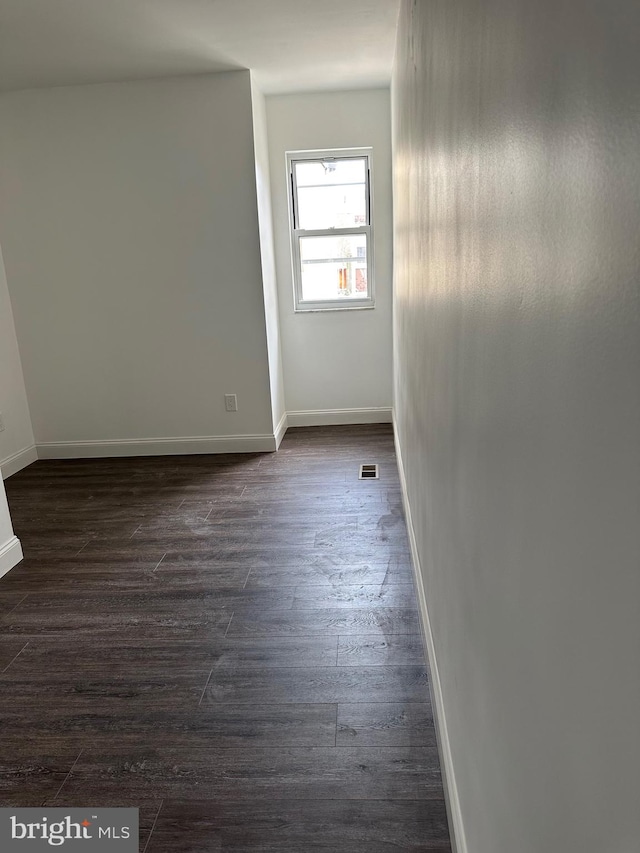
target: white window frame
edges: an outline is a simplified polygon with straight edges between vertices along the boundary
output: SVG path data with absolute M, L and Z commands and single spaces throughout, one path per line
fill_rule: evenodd
M 294 312 L 325 311 L 369 309 L 375 308 L 373 234 L 373 169 L 371 148 L 338 149 L 287 152 L 286 157 L 293 280 L 294 290 Z M 325 162 L 332 159 L 340 160 L 351 159 L 365 159 L 367 172 L 366 193 L 367 224 L 350 228 L 337 228 L 306 230 L 297 227 L 297 189 L 294 163 L 303 161 L 320 160 Z M 367 284 L 368 292 L 366 297 L 329 300 L 302 300 L 302 271 L 299 245 L 301 237 L 352 235 L 366 233 L 367 253 L 366 257 L 367 269 Z

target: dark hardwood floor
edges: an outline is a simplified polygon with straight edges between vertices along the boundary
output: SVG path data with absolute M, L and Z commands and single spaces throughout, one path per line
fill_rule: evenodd
M 381 425 L 289 430 L 278 454 L 138 458 L 37 462 L 5 482 L 15 529 L 23 544 L 25 560 L 0 580 L 0 805 L 139 806 L 142 850 L 151 853 L 234 851 L 382 853 L 388 851 L 451 851 L 391 428 Z M 358 465 L 378 461 L 380 480 L 358 481 Z

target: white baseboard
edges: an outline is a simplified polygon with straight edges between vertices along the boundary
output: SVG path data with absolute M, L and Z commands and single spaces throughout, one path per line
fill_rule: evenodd
M 412 557 L 412 561 L 422 630 L 422 634 L 430 667 L 430 677 L 429 682 L 445 796 L 453 853 L 468 853 L 453 763 L 439 672 L 420 563 L 408 496 L 404 465 L 400 448 L 396 424 L 394 419 L 394 439 L 405 515 Z
M 38 459 L 60 459 L 168 455 L 214 454 L 227 453 L 272 452 L 276 450 L 276 439 L 274 435 L 258 435 L 213 436 L 195 437 L 139 439 L 103 441 L 76 441 L 37 444 Z
M 23 559 L 23 554 L 21 544 L 17 537 L 14 536 L 0 548 L 0 578 L 8 572 Z
M 68 441 L 40 443 L 8 458 L 1 463 L 3 477 L 7 477 L 39 459 L 107 458 L 112 457 L 267 452 L 273 452 L 278 449 L 288 428 L 295 426 L 318 426 L 352 424 L 387 423 L 392 422 L 392 409 L 384 407 L 367 409 L 363 408 L 288 412 L 283 415 L 273 434 L 152 438 L 135 439 Z
M 331 409 L 300 411 L 291 411 L 287 413 L 288 427 L 318 426 L 354 424 L 387 423 L 392 422 L 392 409 L 387 407 L 372 408 Z
M 21 450 L 0 461 L 0 468 L 2 479 L 6 479 L 39 459 L 35 444 L 30 446 Z
M 276 450 L 278 449 L 287 430 L 288 426 L 288 416 L 286 412 L 285 412 L 275 430 L 274 434 L 276 446 Z

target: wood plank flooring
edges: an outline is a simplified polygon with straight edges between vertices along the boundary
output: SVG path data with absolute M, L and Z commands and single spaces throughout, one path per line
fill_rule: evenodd
M 168 457 L 37 462 L 5 482 L 16 533 L 24 544 L 25 560 L 0 581 L 0 805 L 139 806 L 143 853 L 255 853 L 424 851 L 450 853 L 448 830 L 391 428 L 374 426 L 290 429 L 277 454 Z M 380 480 L 358 481 L 359 463 L 379 462 Z

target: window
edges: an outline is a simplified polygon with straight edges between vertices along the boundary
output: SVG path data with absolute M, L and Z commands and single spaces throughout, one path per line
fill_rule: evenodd
M 290 214 L 295 304 L 295 311 L 330 310 L 353 308 L 372 308 L 374 304 L 373 273 L 371 174 L 371 149 L 348 149 L 331 151 L 293 152 L 287 154 L 290 201 Z

